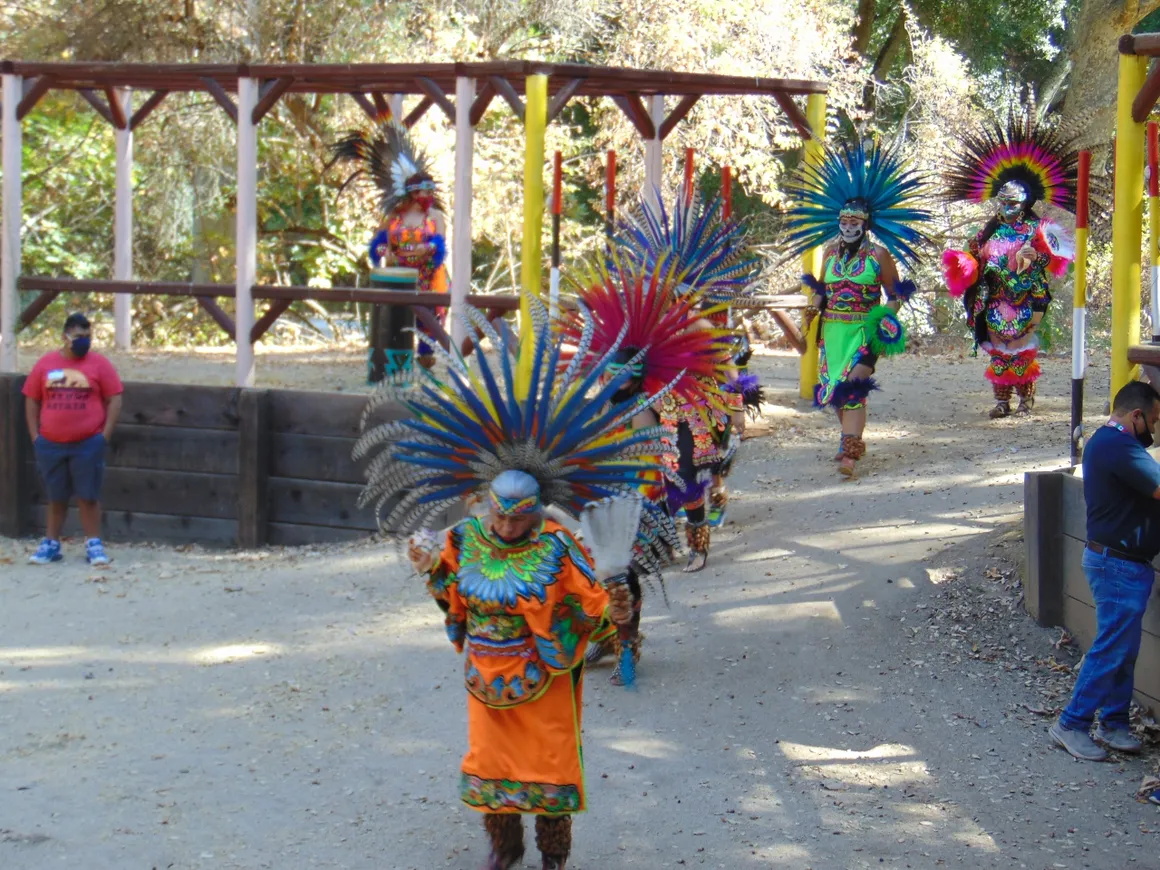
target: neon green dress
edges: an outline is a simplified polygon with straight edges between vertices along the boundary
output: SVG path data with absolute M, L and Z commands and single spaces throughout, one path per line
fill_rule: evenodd
M 866 243 L 854 255 L 841 258 L 837 248 L 828 254 L 823 265 L 823 280 L 825 291 L 825 304 L 820 331 L 819 348 L 819 382 L 816 388 L 815 403 L 820 406 L 831 406 L 844 410 L 856 410 L 864 407 L 867 392 L 874 387 L 872 379 L 851 382 L 851 372 L 861 361 L 873 365 L 876 360 L 869 346 L 866 329 L 867 315 L 882 302 L 881 266 L 875 254 L 873 245 Z

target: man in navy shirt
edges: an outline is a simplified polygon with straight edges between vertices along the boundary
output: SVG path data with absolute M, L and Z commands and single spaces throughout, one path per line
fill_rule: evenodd
M 1087 516 L 1087 544 L 1082 563 L 1096 606 L 1097 636 L 1084 660 L 1069 704 L 1049 732 L 1054 741 L 1079 760 L 1104 761 L 1108 754 L 1100 744 L 1124 752 L 1139 752 L 1142 744 L 1130 733 L 1129 714 L 1135 665 L 1141 643 L 1142 621 L 1156 576 L 1152 562 L 1160 551 L 1160 465 L 1147 453 L 1160 415 L 1160 394 L 1145 382 L 1132 382 L 1117 392 L 1110 421 L 1093 434 L 1083 453 L 1083 477 Z M 1098 711 L 1101 719 L 1093 737 L 1088 735 Z

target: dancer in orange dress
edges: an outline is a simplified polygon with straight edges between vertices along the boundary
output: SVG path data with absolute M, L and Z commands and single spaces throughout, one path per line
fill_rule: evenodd
M 469 748 L 461 765 L 460 799 L 483 814 L 491 848 L 485 870 L 505 870 L 518 865 L 524 852 L 522 813 L 536 816 L 536 840 L 545 870 L 563 870 L 571 848 L 571 816 L 586 809 L 581 732 L 583 665 L 588 639 L 607 622 L 627 627 L 633 613 L 626 575 L 642 502 L 633 491 L 659 467 L 664 446 L 656 430 L 636 431 L 626 425 L 639 410 L 637 401 L 613 402 L 628 373 L 604 381 L 605 366 L 561 365 L 559 344 L 537 299 L 528 302 L 537 307 L 529 342 L 495 331 L 480 312 L 467 308 L 468 324 L 488 335 L 494 357 L 480 351 L 469 371 L 460 356 L 438 349 L 449 367 L 444 380 L 417 369 L 407 383 L 384 383 L 371 401 L 405 404 L 413 416 L 369 430 L 356 445 L 356 460 L 377 450 L 362 501 L 387 510 L 380 526 L 399 533 L 422 529 L 412 536 L 408 556 L 445 615 L 449 639 L 464 656 Z M 425 526 L 471 494 L 487 498 L 487 516 L 466 518 L 441 534 Z M 587 521 L 596 511 L 611 510 L 604 524 L 586 528 L 583 548 L 566 528 L 543 515 L 548 504 Z M 619 549 L 589 531 L 619 529 Z

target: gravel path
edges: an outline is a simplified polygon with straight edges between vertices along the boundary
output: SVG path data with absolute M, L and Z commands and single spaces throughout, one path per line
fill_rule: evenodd
M 1066 462 L 1068 363 L 1049 360 L 1038 413 L 1029 420 L 989 422 L 980 360 L 945 357 L 892 359 L 883 366 L 860 480 L 843 484 L 831 459 L 838 438 L 832 419 L 795 402 L 795 358 L 772 355 L 759 358 L 774 404 L 745 447 L 734 479 L 734 505 L 704 574 L 668 576 L 669 608 L 654 594 L 645 604 L 646 647 L 636 691 L 613 688 L 603 667 L 588 674 L 585 736 L 591 811 L 577 821 L 573 870 L 691 866 L 809 868 L 1065 868 L 1160 867 L 1157 808 L 1134 801 L 1135 789 L 1159 756 L 1085 765 L 1048 746 L 1044 729 L 1068 690 L 1077 655 L 1056 630 L 1040 629 L 1018 608 L 1022 472 Z M 67 545 L 68 562 L 43 569 L 23 564 L 32 543 L 0 539 L 0 862 L 4 870 L 198 868 L 478 868 L 486 853 L 478 817 L 457 803 L 457 763 L 465 742 L 461 663 L 444 640 L 438 613 L 386 543 L 240 554 L 164 547 L 114 547 L 112 568 L 96 572 L 79 561 L 77 541 Z M 343 370 L 305 363 L 320 387 L 343 380 Z M 1095 411 L 1106 393 L 1106 363 L 1091 374 Z M 207 373 L 226 358 L 189 367 L 205 383 Z

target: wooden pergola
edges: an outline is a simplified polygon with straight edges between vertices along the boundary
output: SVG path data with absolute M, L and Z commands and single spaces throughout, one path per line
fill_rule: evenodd
M 498 97 L 525 125 L 523 287 L 539 290 L 541 264 L 540 233 L 543 210 L 544 130 L 574 97 L 609 97 L 624 113 L 644 141 L 646 185 L 660 186 L 663 141 L 703 97 L 769 96 L 804 139 L 819 141 L 824 131 L 826 85 L 822 82 L 517 61 L 477 63 L 308 65 L 300 64 L 251 64 L 51 63 L 0 61 L 2 81 L 2 225 L 0 229 L 0 371 L 17 369 L 16 333 L 61 292 L 114 292 L 117 344 L 126 349 L 130 342 L 130 296 L 134 293 L 193 295 L 237 341 L 236 385 L 252 386 L 254 379 L 253 344 L 296 298 L 333 298 L 333 290 L 257 285 L 257 138 L 260 122 L 286 93 L 348 94 L 372 119 L 386 106 L 409 127 L 435 107 L 454 126 L 456 135 L 451 244 L 452 312 L 468 301 L 495 309 L 516 305 L 515 299 L 470 298 L 472 172 L 474 129 Z M 134 131 L 173 92 L 206 92 L 219 104 L 237 128 L 236 280 L 233 285 L 190 285 L 138 282 L 133 279 L 131 173 Z M 67 276 L 21 277 L 22 151 L 21 122 L 49 90 L 74 90 L 115 128 L 116 168 L 113 280 L 80 281 Z M 398 294 L 368 289 L 357 293 L 364 301 L 396 303 Z M 20 317 L 18 289 L 40 290 L 40 296 Z M 216 297 L 236 298 L 236 322 L 218 307 Z M 255 319 L 254 299 L 269 299 L 270 306 L 261 318 Z M 458 318 L 452 318 L 452 339 L 462 341 Z

